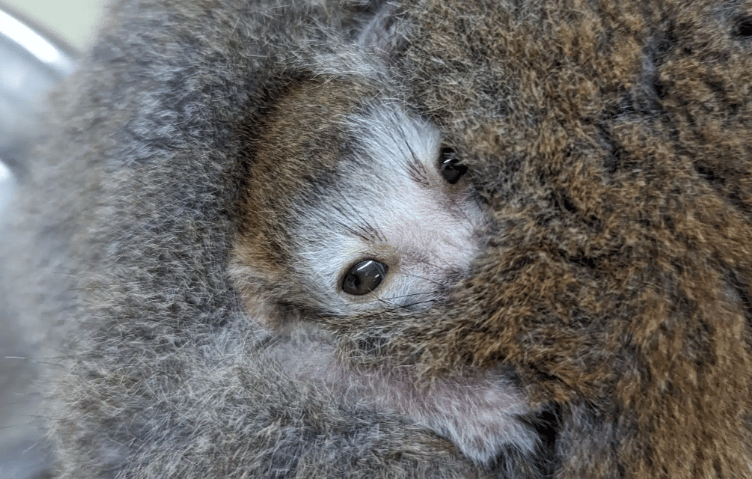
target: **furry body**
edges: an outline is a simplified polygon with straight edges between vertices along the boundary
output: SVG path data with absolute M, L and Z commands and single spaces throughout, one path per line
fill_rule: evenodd
M 27 290 L 28 297 L 45 296 L 45 302 L 8 301 L 19 323 L 53 325 L 51 349 L 44 349 L 49 400 L 43 415 L 48 418 L 55 455 L 54 472 L 58 477 L 165 476 L 197 477 L 268 476 L 377 477 L 407 475 L 438 477 L 475 476 L 507 467 L 503 464 L 479 468 L 445 439 L 393 408 L 373 408 L 375 400 L 339 401 L 339 392 L 293 375 L 277 353 L 289 345 L 321 352 L 334 351 L 327 334 L 273 339 L 249 319 L 227 271 L 238 232 L 242 188 L 252 165 L 247 143 L 255 137 L 253 128 L 291 83 L 301 76 L 347 77 L 367 67 L 349 46 L 373 18 L 374 8 L 361 4 L 254 3 L 238 2 L 192 3 L 178 8 L 170 2 L 121 2 L 113 6 L 98 45 L 56 101 L 45 151 L 30 168 L 33 173 L 18 200 L 17 209 L 26 213 L 15 218 L 4 254 L 4 290 L 13 294 L 31 267 L 44 281 Z M 512 447 L 509 458 L 530 454 Z M 135 419 L 128 425 L 118 423 L 123 416 Z M 328 55 L 325 68 L 315 57 Z M 43 209 L 37 208 L 42 198 L 50 199 Z M 357 387 L 372 388 L 366 380 Z
M 262 112 L 280 77 L 264 60 L 295 49 L 283 72 L 312 55 L 352 43 L 377 9 L 342 3 L 280 7 L 272 2 L 124 2 L 115 8 L 93 54 L 56 103 L 55 126 L 34 167 L 36 194 L 21 197 L 29 214 L 14 230 L 15 246 L 2 246 L 13 271 L 33 271 L 42 283 L 22 298 L 44 293 L 45 302 L 26 301 L 16 314 L 23 320 L 58 322 L 70 329 L 65 357 L 50 376 L 62 382 L 49 403 L 60 477 L 144 476 L 448 477 L 494 475 L 569 478 L 749 478 L 752 461 L 752 244 L 752 79 L 752 6 L 747 2 L 540 1 L 508 2 L 428 0 L 407 5 L 386 26 L 406 42 L 375 42 L 391 50 L 392 70 L 416 115 L 431 119 L 474 172 L 497 227 L 470 277 L 460 283 L 449 308 L 322 317 L 317 324 L 331 331 L 346 359 L 365 367 L 385 361 L 415 367 L 418 375 L 437 378 L 470 368 L 512 367 L 533 411 L 549 408 L 556 415 L 553 462 L 544 467 L 531 456 L 508 450 L 491 468 L 479 468 L 456 451 L 449 442 L 397 414 L 338 403 L 327 392 L 292 379 L 263 355 L 269 337 L 247 319 L 226 272 L 237 227 L 242 150 L 238 126 Z M 344 61 L 328 73 L 347 71 Z

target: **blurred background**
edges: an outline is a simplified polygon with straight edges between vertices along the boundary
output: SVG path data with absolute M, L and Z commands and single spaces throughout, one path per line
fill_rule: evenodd
M 0 0 L 0 221 L 3 210 L 10 200 L 14 185 L 14 179 L 8 164 L 14 162 L 18 163 L 18 148 L 23 146 L 23 132 L 29 128 L 29 123 L 33 118 L 33 111 L 49 88 L 74 66 L 63 59 L 51 59 L 33 38 L 33 33 L 40 33 L 70 58 L 75 58 L 77 53 L 86 49 L 93 40 L 98 22 L 104 11 L 105 0 Z M 31 28 L 31 34 L 24 27 Z M 23 22 L 20 27 L 16 20 Z
M 12 213 L 12 196 L 18 182 L 22 183 L 26 172 L 29 153 L 34 141 L 32 136 L 37 129 L 35 119 L 50 89 L 73 70 L 80 53 L 86 50 L 93 40 L 99 20 L 104 12 L 105 0 L 0 0 L 0 235 L 7 234 L 2 222 Z M 39 413 L 37 406 L 38 394 L 33 394 L 36 371 L 32 358 L 37 355 L 36 347 L 28 339 L 30 326 L 11 321 L 0 303 L 0 479 L 46 479 L 49 472 L 49 461 L 43 444 Z
M 82 50 L 92 41 L 96 26 L 104 8 L 105 0 L 0 0 L 0 6 L 4 6 L 22 14 L 39 25 L 46 28 L 77 49 Z

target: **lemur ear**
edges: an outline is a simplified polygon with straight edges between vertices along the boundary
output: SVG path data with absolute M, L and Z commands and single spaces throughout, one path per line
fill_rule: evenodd
M 370 22 L 366 24 L 359 36 L 358 43 L 364 47 L 390 60 L 401 51 L 405 44 L 404 25 L 403 16 L 397 6 L 386 3 L 376 12 Z

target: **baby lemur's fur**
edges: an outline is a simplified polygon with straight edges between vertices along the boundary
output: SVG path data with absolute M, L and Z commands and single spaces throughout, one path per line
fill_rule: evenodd
M 752 4 L 745 0 L 709 1 L 576 0 L 367 2 L 123 1 L 116 3 L 90 57 L 55 101 L 48 138 L 43 139 L 18 208 L 26 212 L 3 238 L 4 276 L 16 319 L 60 324 L 66 338 L 46 374 L 52 384 L 47 410 L 59 477 L 476 477 L 481 476 L 581 478 L 744 478 L 752 474 L 752 76 Z M 246 283 L 236 274 L 240 289 L 262 284 L 264 311 L 254 313 L 231 280 L 229 263 L 243 260 L 241 238 L 248 237 L 246 193 L 265 121 L 303 85 L 358 84 L 363 78 L 369 89 L 383 82 L 402 112 L 433 125 L 469 171 L 485 202 L 490 222 L 471 271 L 428 308 L 369 308 L 353 314 L 338 306 L 309 315 L 298 305 L 334 305 L 331 279 L 303 292 L 274 274 L 301 274 L 286 251 Z M 507 377 L 509 390 L 523 393 L 526 409 L 551 419 L 550 444 L 542 440 L 538 455 L 507 447 L 490 463 L 473 462 L 454 445 L 462 442 L 404 410 L 369 396 L 383 365 L 426 383 L 468 379 L 475 389 L 488 378 Z M 339 360 L 361 374 L 350 400 L 308 378 L 306 367 L 340 367 Z M 289 337 L 267 333 L 252 318 L 281 326 L 291 315 L 316 322 Z M 284 363 L 300 351 L 313 351 L 311 364 Z M 381 60 L 371 63 L 369 49 L 377 50 Z M 372 93 L 357 90 L 354 101 Z M 274 206 L 267 214 L 291 210 Z

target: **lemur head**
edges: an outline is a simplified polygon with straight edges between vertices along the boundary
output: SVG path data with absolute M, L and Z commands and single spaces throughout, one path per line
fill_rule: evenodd
M 441 298 L 467 271 L 479 247 L 483 215 L 470 190 L 467 171 L 433 125 L 406 112 L 395 99 L 365 85 L 333 81 L 306 81 L 291 87 L 260 122 L 251 146 L 254 156 L 244 194 L 240 232 L 234 246 L 231 271 L 251 316 L 271 326 L 303 310 L 309 318 L 317 313 L 338 315 L 384 308 L 419 308 Z

